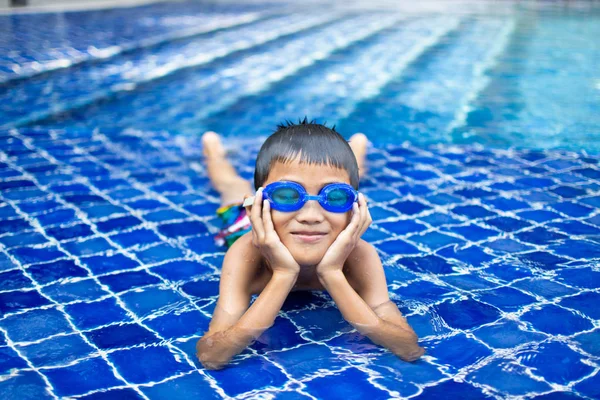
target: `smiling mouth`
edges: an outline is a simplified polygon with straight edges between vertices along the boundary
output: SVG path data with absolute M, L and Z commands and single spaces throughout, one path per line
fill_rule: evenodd
M 312 243 L 316 242 L 320 240 L 324 237 L 326 236 L 326 234 L 321 232 L 292 232 L 291 235 L 298 240 L 305 243 Z

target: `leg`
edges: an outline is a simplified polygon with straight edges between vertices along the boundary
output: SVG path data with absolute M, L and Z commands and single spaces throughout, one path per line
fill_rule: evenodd
M 203 150 L 208 174 L 213 187 L 220 193 L 221 201 L 221 206 L 237 203 L 241 203 L 245 194 L 251 194 L 254 192 L 250 183 L 238 175 L 234 168 L 226 158 L 225 151 L 221 143 L 220 137 L 214 132 L 207 132 L 202 136 Z
M 361 133 L 356 133 L 349 139 L 349 144 L 356 158 L 358 164 L 359 170 L 359 178 L 363 176 L 365 172 L 365 158 L 368 141 L 367 137 Z

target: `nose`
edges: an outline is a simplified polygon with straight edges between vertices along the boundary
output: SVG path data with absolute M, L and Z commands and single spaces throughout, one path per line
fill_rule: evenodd
M 299 222 L 307 224 L 317 224 L 323 222 L 324 216 L 323 210 L 318 201 L 314 200 L 308 200 L 304 205 L 297 213 L 296 218 Z

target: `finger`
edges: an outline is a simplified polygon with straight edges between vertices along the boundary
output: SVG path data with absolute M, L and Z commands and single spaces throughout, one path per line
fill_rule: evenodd
M 359 195 L 360 221 L 360 227 L 358 230 L 358 236 L 360 237 L 366 230 L 370 224 L 370 213 L 368 209 L 366 198 L 361 192 Z
M 259 188 L 255 195 L 255 199 L 250 212 L 250 218 L 252 225 L 252 229 L 256 232 L 258 241 L 262 241 L 264 238 L 264 232 L 262 219 L 261 215 L 262 211 L 261 202 L 262 204 L 262 188 Z
M 345 232 L 351 237 L 353 237 L 356 233 L 359 227 L 360 219 L 360 212 L 359 207 L 357 203 L 354 203 L 352 207 L 352 216 L 350 222 L 346 228 L 343 232 Z
M 268 200 L 263 200 L 263 204 L 262 216 L 265 236 L 273 235 L 271 234 L 275 233 L 274 226 L 272 220 L 270 206 L 270 204 Z

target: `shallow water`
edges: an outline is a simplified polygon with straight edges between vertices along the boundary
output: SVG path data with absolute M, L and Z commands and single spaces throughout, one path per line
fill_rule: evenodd
M 598 15 L 593 3 L 575 3 L 564 7 L 507 3 L 456 10 L 445 4 L 382 11 L 373 5 L 296 11 L 289 5 L 249 4 L 244 8 L 185 2 L 89 13 L 0 16 L 1 45 L 7 55 L 1 60 L 0 155 L 0 392 L 3 398 L 174 398 L 467 398 L 598 398 L 600 268 L 600 158 L 596 157 L 600 121 L 597 116 Z M 428 354 L 418 363 L 407 364 L 352 329 L 326 292 L 295 292 L 290 295 L 274 325 L 221 372 L 204 370 L 195 358 L 195 344 L 207 327 L 214 310 L 224 249 L 213 245 L 218 200 L 201 165 L 198 133 L 211 128 L 225 135 L 231 160 L 244 177 L 250 178 L 260 143 L 279 121 L 304 115 L 337 124 L 344 135 L 363 130 L 372 141 L 361 189 L 368 198 L 374 223 L 363 237 L 376 246 L 384 264 L 390 295 L 419 335 Z M 134 12 L 137 25 L 125 26 L 122 21 Z M 14 40 L 16 34 L 37 40 Z

